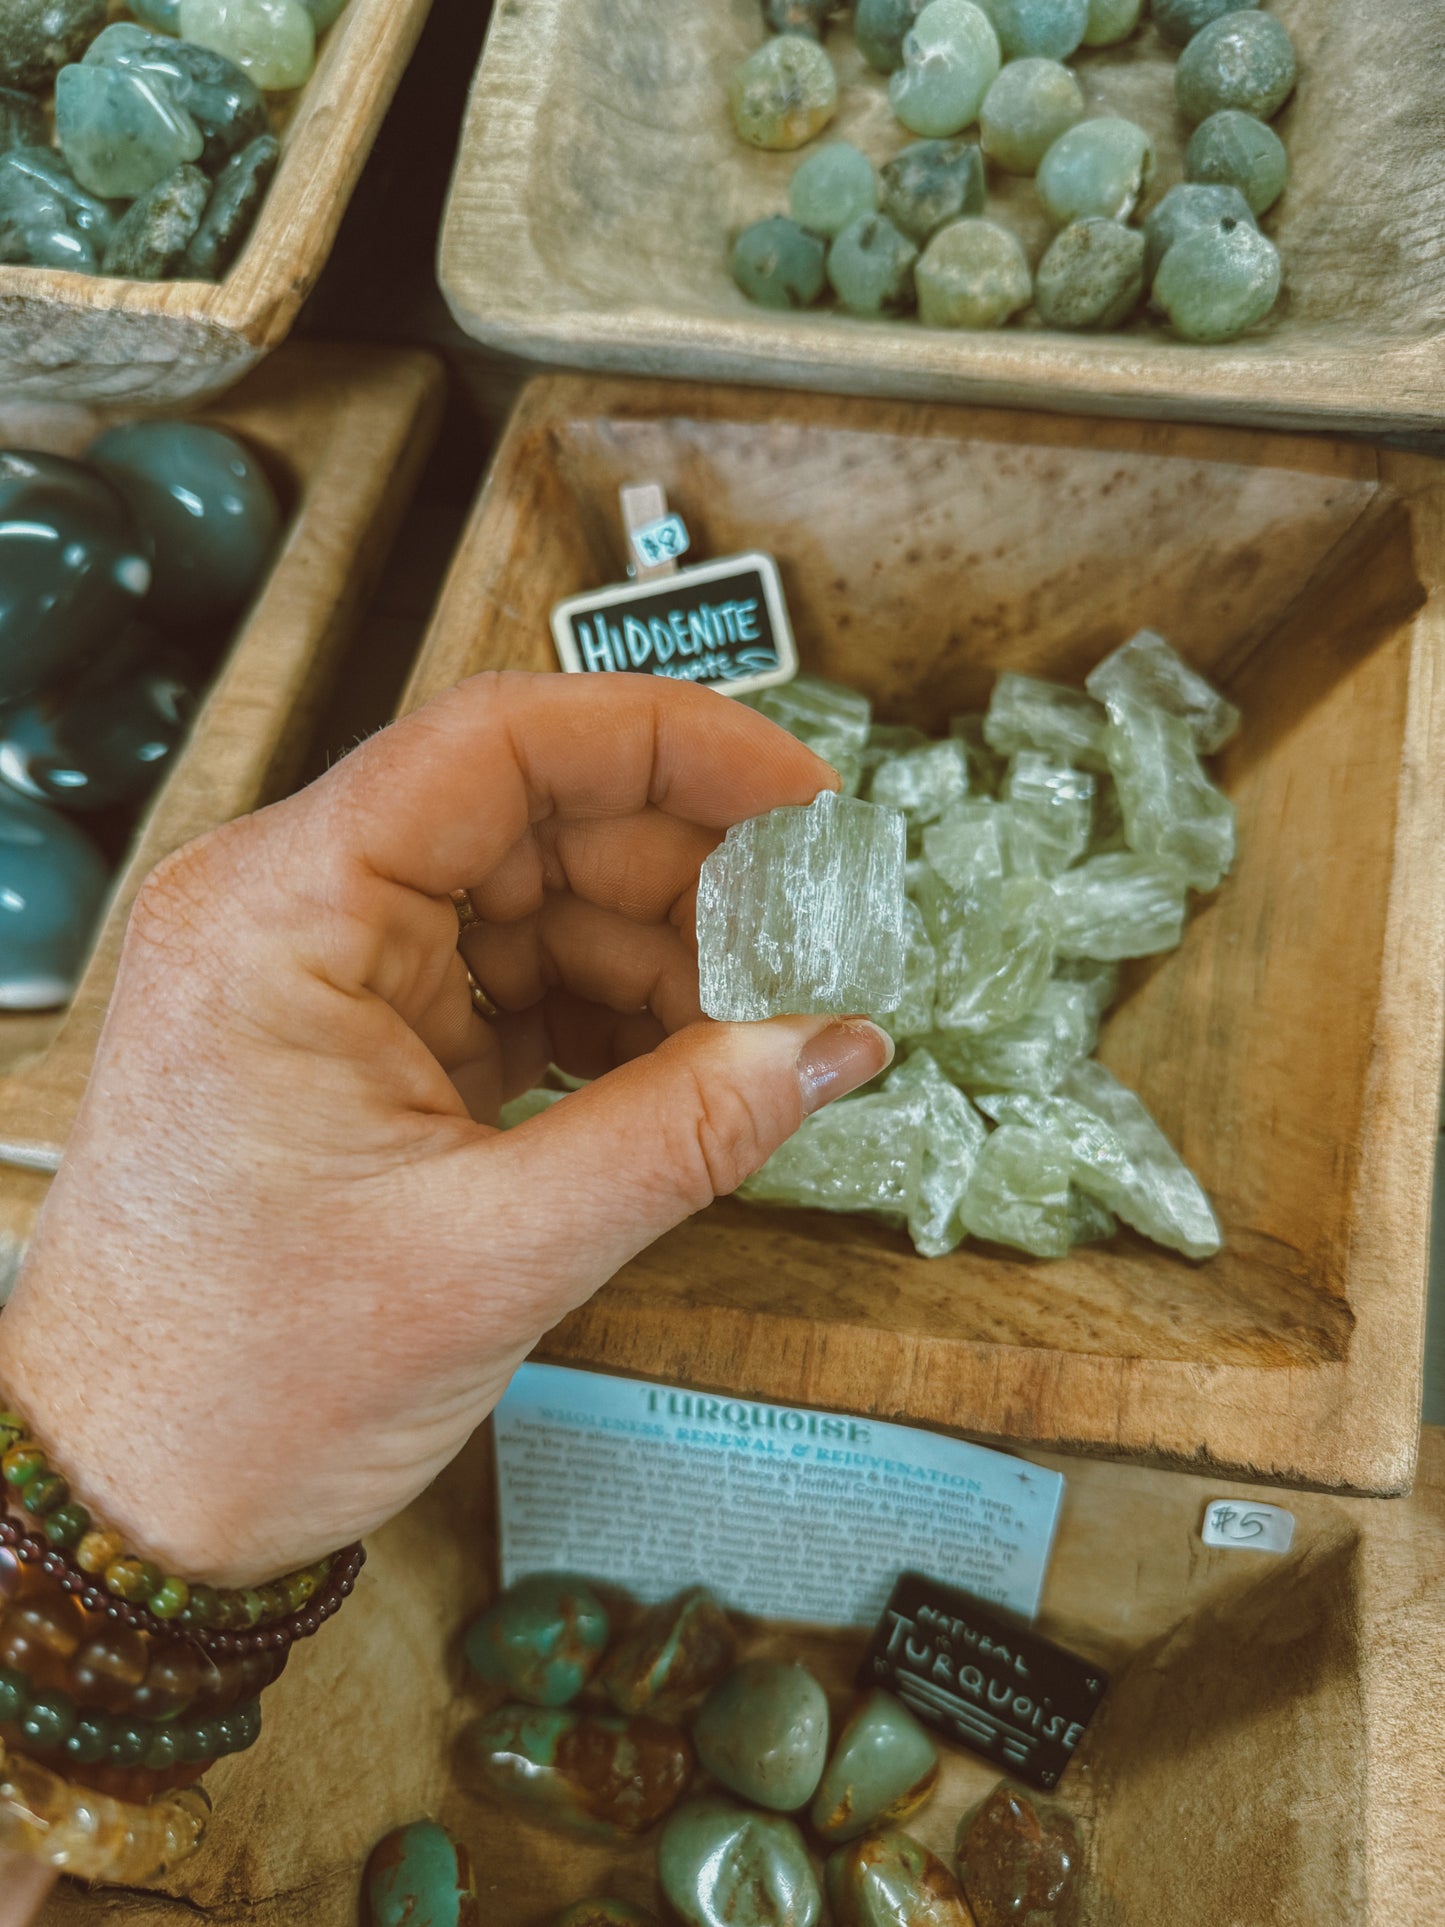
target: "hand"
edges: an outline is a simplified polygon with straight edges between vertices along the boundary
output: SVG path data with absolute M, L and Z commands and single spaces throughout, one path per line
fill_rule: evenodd
M 276 1576 L 364 1534 L 408 1502 L 460 1448 L 538 1338 L 646 1244 L 744 1179 L 816 1108 L 879 1072 L 892 1046 L 871 1024 L 814 1017 L 722 1026 L 700 1019 L 693 916 L 699 866 L 727 824 L 837 784 L 826 764 L 763 717 L 715 693 L 658 678 L 479 677 L 366 743 L 307 791 L 191 844 L 158 868 L 138 898 L 87 1097 L 0 1332 L 0 1377 L 81 1499 L 168 1571 L 230 1585 Z M 512 1133 L 494 1128 L 500 1102 L 537 1082 L 550 1060 L 595 1082 Z M 450 891 L 466 887 L 478 917 L 463 949 L 500 1013 L 488 1021 L 472 1009 Z

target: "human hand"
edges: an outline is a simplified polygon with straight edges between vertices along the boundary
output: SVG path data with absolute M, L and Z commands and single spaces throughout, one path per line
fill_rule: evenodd
M 139 896 L 88 1092 L 0 1333 L 0 1378 L 85 1504 L 168 1571 L 214 1583 L 245 1584 L 306 1563 L 365 1533 L 408 1502 L 460 1448 L 538 1338 L 641 1248 L 750 1174 L 818 1105 L 859 1086 L 887 1063 L 892 1046 L 871 1024 L 816 1017 L 722 1026 L 700 1019 L 693 919 L 698 867 L 728 824 L 779 805 L 804 804 L 837 779 L 813 754 L 759 714 L 708 691 L 660 679 L 506 675 L 478 677 L 369 741 L 307 791 L 191 844 L 159 867 Z M 509 1134 L 494 1129 L 500 1102 L 537 1082 L 549 1061 L 597 1081 Z M 450 892 L 466 887 L 478 917 L 462 948 L 500 1013 L 488 1021 L 472 1008 Z

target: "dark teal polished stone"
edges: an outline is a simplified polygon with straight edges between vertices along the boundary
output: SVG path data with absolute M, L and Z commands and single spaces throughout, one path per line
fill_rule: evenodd
M 110 645 L 137 611 L 151 581 L 149 545 L 122 494 L 101 475 L 82 464 L 53 454 L 0 450 L 0 702 L 9 702 L 60 678 Z
M 468 1853 L 442 1826 L 430 1821 L 417 1821 L 387 1834 L 375 1847 L 365 1868 L 364 1887 L 367 1927 L 480 1927 L 475 1878 Z
M 104 247 L 124 209 L 122 204 L 110 202 L 91 193 L 75 177 L 58 151 L 48 146 L 16 147 L 0 157 L 0 175 L 11 173 L 22 176 L 53 193 L 64 207 L 71 226 L 91 239 L 97 251 Z
M 701 1764 L 725 1787 L 757 1805 L 786 1813 L 804 1806 L 815 1794 L 826 1762 L 828 1738 L 828 1705 L 820 1684 L 803 1666 L 790 1662 L 754 1658 L 743 1663 L 709 1695 L 698 1715 L 693 1735 Z
M 87 44 L 105 25 L 108 0 L 4 0 L 0 7 L 0 86 L 34 92 L 44 88 L 66 63 L 78 60 Z
M 0 150 L 23 146 L 44 145 L 48 136 L 47 122 L 39 101 L 29 94 L 0 86 Z
M 206 280 L 218 280 L 234 260 L 250 231 L 279 158 L 280 144 L 271 134 L 263 134 L 234 156 L 219 173 L 199 228 L 189 246 L 179 274 Z
M 83 970 L 108 887 L 107 865 L 87 836 L 67 816 L 0 787 L 0 1010 L 32 1010 L 58 1007 L 68 1002 Z
M 484 1682 L 503 1688 L 512 1697 L 546 1708 L 566 1705 L 580 1693 L 602 1659 L 610 1634 L 609 1614 L 588 1582 L 569 1574 L 537 1573 L 520 1579 L 474 1622 L 466 1637 L 465 1650 L 469 1664 Z
M 117 211 L 76 183 L 59 153 L 48 147 L 25 145 L 0 151 L 0 260 L 94 273 L 114 227 Z
M 198 164 L 212 175 L 233 155 L 270 128 L 264 99 L 249 77 L 235 64 L 211 49 L 158 35 L 130 22 L 115 22 L 104 30 L 86 52 L 84 64 L 107 66 L 138 74 L 192 120 L 204 138 Z
M 708 1797 L 681 1806 L 666 1823 L 658 1840 L 658 1878 L 667 1901 L 687 1927 L 815 1927 L 821 1912 L 821 1894 L 802 1834 L 794 1823 L 780 1816 L 751 1811 L 722 1798 Z
M 87 811 L 140 802 L 159 782 L 185 733 L 198 701 L 198 675 L 188 658 L 138 623 L 119 642 L 72 678 L 0 713 L 0 779 L 30 796 L 67 809 Z
M 143 74 L 114 66 L 80 63 L 65 67 L 57 77 L 55 100 L 56 138 L 68 165 L 81 184 L 97 195 L 128 200 L 146 194 L 184 163 L 198 160 L 203 148 L 202 134 L 187 112 L 172 101 L 166 89 Z
M 198 230 L 210 192 L 210 181 L 200 169 L 186 162 L 136 200 L 118 224 L 101 260 L 103 274 L 145 281 L 163 280 L 171 274 Z

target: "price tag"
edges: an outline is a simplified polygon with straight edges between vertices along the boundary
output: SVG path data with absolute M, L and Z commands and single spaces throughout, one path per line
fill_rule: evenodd
M 1293 1539 L 1295 1520 L 1289 1511 L 1268 1504 L 1219 1499 L 1210 1502 L 1206 1507 L 1201 1533 L 1203 1543 L 1211 1548 L 1247 1549 L 1276 1554 L 1288 1552 Z
M 629 531 L 630 541 L 638 562 L 645 568 L 654 568 L 667 561 L 674 561 L 688 551 L 691 541 L 681 516 L 674 513 Z

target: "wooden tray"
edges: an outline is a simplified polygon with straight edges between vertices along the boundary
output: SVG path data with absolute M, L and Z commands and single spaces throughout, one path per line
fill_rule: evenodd
M 410 497 L 440 419 L 442 379 L 438 363 L 425 352 L 316 344 L 292 345 L 223 402 L 204 409 L 199 418 L 235 430 L 261 455 L 283 494 L 290 523 L 272 572 L 242 624 L 174 765 L 139 830 L 75 997 L 63 1012 L 0 1014 L 0 1300 L 16 1265 L 49 1180 L 43 1171 L 6 1169 L 6 1161 L 48 1166 L 57 1161 L 83 1090 L 109 996 L 132 898 L 144 877 L 164 855 L 199 834 L 283 792 L 304 750 L 338 661 L 362 610 Z M 25 406 L 8 402 L 0 406 L 0 441 L 79 453 L 105 424 L 125 418 L 125 411 Z
M 1204 1549 L 1198 1535 L 1205 1500 L 1246 1492 L 1135 1467 L 1069 1462 L 1061 1528 L 1043 1598 L 1040 1629 L 1098 1660 L 1112 1672 L 1111 1692 L 1059 1790 L 1087 1828 L 1079 1927 L 1437 1927 L 1445 1912 L 1445 1856 L 1438 1826 L 1445 1739 L 1431 1711 L 1445 1690 L 1445 1432 L 1424 1433 L 1416 1494 L 1395 1503 L 1297 1497 L 1295 1542 L 1286 1557 Z M 451 1739 L 477 1708 L 458 1649 L 460 1632 L 490 1595 L 495 1530 L 485 1434 L 420 1502 L 379 1536 L 355 1600 L 265 1699 L 266 1732 L 255 1750 L 209 1776 L 217 1813 L 203 1854 L 145 1896 L 58 1889 L 38 1927 L 193 1927 L 196 1918 L 238 1927 L 357 1927 L 360 1870 L 372 1843 L 391 1827 L 428 1813 L 449 1824 L 474 1852 L 484 1927 L 547 1927 L 564 1904 L 603 1891 L 655 1905 L 649 1842 L 625 1849 L 577 1845 L 511 1819 L 461 1794 L 447 1770 Z M 997 1771 L 950 1751 L 941 1788 L 908 1828 L 946 1853 L 959 1812 L 997 1780 Z M 808 1661 L 840 1701 L 862 1652 L 863 1635 L 776 1630 L 766 1642 Z M 630 1529 L 628 1520 L 598 1518 L 598 1533 Z
M 243 251 L 221 283 L 182 281 L 151 283 L 22 266 L 0 266 L 0 398 L 29 397 L 116 406 L 168 406 L 215 394 L 234 384 L 284 339 L 327 258 L 343 213 L 430 7 L 430 0 L 351 0 L 321 44 L 314 74 L 297 96 L 283 132 L 280 165 Z
M 1445 66 L 1445 10 L 1413 0 L 1269 0 L 1296 38 L 1303 78 L 1278 126 L 1289 147 L 1293 182 L 1266 223 L 1282 249 L 1288 292 L 1273 321 L 1256 338 L 1217 348 L 1175 343 L 1149 323 L 1099 338 L 1020 328 L 974 335 L 816 314 L 771 313 L 747 302 L 727 273 L 729 237 L 748 221 L 787 209 L 787 184 L 799 155 L 761 155 L 736 141 L 725 106 L 728 76 L 762 37 L 757 0 L 704 0 L 660 14 L 653 0 L 532 0 L 496 10 L 466 119 L 440 251 L 440 282 L 461 327 L 479 339 L 524 356 L 583 366 L 877 394 L 1024 404 L 1093 413 L 1344 427 L 1437 428 L 1445 411 L 1445 282 L 1435 236 L 1445 218 L 1445 160 L 1435 82 Z M 1148 27 L 1124 48 L 1084 52 L 1074 61 L 1092 102 L 1146 123 L 1161 155 L 1156 195 L 1181 178 L 1185 129 L 1173 107 L 1173 56 Z M 842 109 L 823 138 L 849 137 L 880 161 L 911 139 L 892 118 L 883 88 L 839 25 L 827 40 L 839 72 Z M 1048 238 L 1031 183 L 992 179 L 989 192 L 1037 261 Z
M 1199 1266 L 1128 1237 L 1049 1265 L 965 1249 L 945 1260 L 919 1259 L 904 1236 L 860 1219 L 722 1203 L 663 1240 L 545 1339 L 546 1359 L 1105 1455 L 1128 1454 L 1277 1481 L 1391 1493 L 1409 1485 L 1416 1427 L 1445 973 L 1445 466 L 1337 441 L 555 376 L 531 385 L 503 441 L 409 687 L 411 705 L 479 668 L 555 669 L 546 617 L 556 599 L 623 576 L 618 485 L 655 478 L 688 522 L 699 560 L 763 546 L 779 556 L 804 665 L 864 687 L 883 718 L 943 729 L 951 712 L 981 707 L 1002 667 L 1078 681 L 1101 655 L 1143 624 L 1158 627 L 1241 703 L 1246 723 L 1220 766 L 1239 810 L 1241 862 L 1173 955 L 1130 966 L 1101 1054 L 1150 1107 L 1216 1199 L 1228 1241 L 1221 1257 Z

